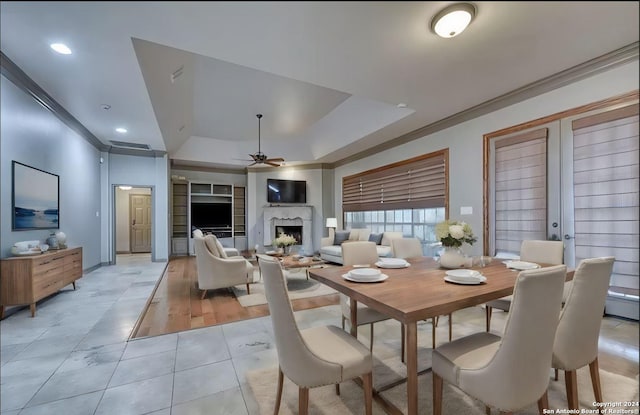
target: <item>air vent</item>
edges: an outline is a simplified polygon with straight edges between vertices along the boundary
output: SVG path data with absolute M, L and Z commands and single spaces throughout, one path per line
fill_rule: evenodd
M 147 144 L 143 144 L 127 142 L 112 140 L 110 140 L 111 144 L 116 147 L 125 148 L 137 149 L 146 150 L 151 150 L 150 146 Z

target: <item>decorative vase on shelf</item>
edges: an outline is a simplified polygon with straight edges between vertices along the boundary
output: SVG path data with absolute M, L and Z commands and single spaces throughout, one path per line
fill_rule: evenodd
M 449 246 L 451 247 L 444 247 L 444 252 L 440 256 L 440 266 L 444 268 L 453 269 L 459 268 L 465 266 L 466 259 L 461 249 L 458 247 Z

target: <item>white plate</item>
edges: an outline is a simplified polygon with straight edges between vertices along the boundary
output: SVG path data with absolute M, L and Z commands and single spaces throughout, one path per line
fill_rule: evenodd
M 476 277 L 481 274 L 477 271 L 468 269 L 453 269 L 455 270 L 450 270 L 446 271 L 446 275 L 452 277 L 459 278 L 457 279 L 462 279 Z
M 375 263 L 375 265 L 381 268 L 391 269 L 406 268 L 410 266 L 410 263 L 407 262 L 395 264 L 396 263 L 389 263 L 380 261 Z
M 505 265 L 509 268 L 510 268 L 518 270 L 527 270 L 540 268 L 540 265 L 534 263 L 522 261 L 511 261 Z
M 385 274 L 379 274 L 378 278 L 372 279 L 364 279 L 366 280 L 360 279 L 355 279 L 348 274 L 343 274 L 342 277 L 346 280 L 353 281 L 351 282 L 367 283 L 371 283 L 380 282 L 385 280 L 389 277 Z
M 382 257 L 384 258 L 379 258 L 379 261 L 377 262 L 380 262 L 388 264 L 401 265 L 406 263 L 406 260 L 402 258 L 394 258 Z
M 378 269 L 370 268 L 358 268 L 350 271 L 348 274 L 354 278 L 359 278 L 368 279 L 376 277 L 380 275 L 381 273 Z
M 481 275 L 479 276 L 482 277 L 478 280 L 474 279 L 469 279 L 461 280 L 454 278 L 456 277 L 445 276 L 444 279 L 445 281 L 456 284 L 471 285 L 477 285 L 485 282 L 487 278 Z

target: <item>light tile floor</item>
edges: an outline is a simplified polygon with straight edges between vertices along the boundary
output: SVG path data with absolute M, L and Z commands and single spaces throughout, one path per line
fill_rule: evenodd
M 245 379 L 246 371 L 278 365 L 270 318 L 265 317 L 206 328 L 128 341 L 132 329 L 166 264 L 150 262 L 149 255 L 118 256 L 117 265 L 99 268 L 77 281 L 77 291 L 67 287 L 58 294 L 39 303 L 36 318 L 29 318 L 28 308 L 14 313 L 0 323 L 0 411 L 2 415 L 29 415 L 52 414 L 81 415 L 132 414 L 176 415 L 221 414 L 234 415 L 257 414 L 257 407 Z M 600 346 L 601 350 L 638 365 L 638 323 L 614 318 L 605 318 L 602 325 Z M 376 323 L 374 352 L 380 359 L 400 354 L 399 324 L 394 321 Z M 340 325 L 340 311 L 338 305 L 297 312 L 296 317 L 301 328 L 326 324 Z M 484 329 L 484 316 L 482 308 L 475 307 L 454 313 L 454 338 Z M 421 342 L 430 345 L 431 325 L 422 321 L 419 326 Z M 503 328 L 506 313 L 495 312 L 491 327 L 498 332 Z M 438 342 L 447 340 L 447 325 L 445 317 L 437 330 Z M 360 340 L 368 344 L 368 326 L 362 326 Z

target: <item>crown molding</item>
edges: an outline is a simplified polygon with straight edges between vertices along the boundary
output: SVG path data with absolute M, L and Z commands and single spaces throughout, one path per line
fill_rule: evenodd
M 79 121 L 54 99 L 10 59 L 4 53 L 0 51 L 1 74 L 13 83 L 24 92 L 29 95 L 37 102 L 45 108 L 50 111 L 70 128 L 80 135 L 89 143 L 101 151 L 109 151 L 109 146 L 105 145 Z
M 331 165 L 335 168 L 365 158 L 437 132 L 523 101 L 578 81 L 629 63 L 638 60 L 640 42 L 635 42 L 626 46 L 558 73 L 539 80 L 470 108 L 448 117 L 425 126 L 356 154 L 339 160 Z

